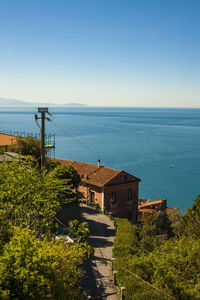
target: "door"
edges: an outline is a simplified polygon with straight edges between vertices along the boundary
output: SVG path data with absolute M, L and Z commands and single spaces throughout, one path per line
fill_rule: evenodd
M 91 203 L 95 203 L 95 192 L 91 191 L 90 192 L 90 201 Z

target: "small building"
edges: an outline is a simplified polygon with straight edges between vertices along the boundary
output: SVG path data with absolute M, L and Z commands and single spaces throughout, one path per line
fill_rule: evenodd
M 145 199 L 139 199 L 138 204 L 138 210 L 139 218 L 140 218 L 144 215 L 148 213 L 157 213 L 163 211 L 167 209 L 167 199 L 163 198 L 165 199 L 163 199 L 152 201 L 146 200 L 145 202 Z
M 101 166 L 99 160 L 97 165 L 93 164 L 86 163 L 68 160 L 56 159 L 61 165 L 69 166 L 70 165 L 74 167 L 81 177 L 81 181 L 79 185 L 79 191 L 82 193 L 85 200 L 90 203 L 98 204 L 102 210 L 106 210 L 111 213 L 114 217 L 123 218 L 129 219 L 132 223 L 136 224 L 138 219 L 138 191 L 140 179 L 124 171 Z
M 18 137 L 13 135 L 8 134 L 0 133 L 0 147 L 4 147 L 3 146 L 7 148 L 9 145 L 16 144 L 17 140 Z

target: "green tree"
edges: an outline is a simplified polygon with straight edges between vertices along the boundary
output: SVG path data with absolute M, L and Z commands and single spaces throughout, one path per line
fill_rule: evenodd
M 39 163 L 41 155 L 40 152 L 40 140 L 38 139 L 36 139 L 30 136 L 31 137 L 23 138 L 18 138 L 16 144 L 13 144 L 8 147 L 8 151 L 15 152 L 21 155 L 25 155 L 23 156 L 29 155 L 33 156 Z
M 174 236 L 181 237 L 184 231 L 184 229 L 182 221 L 182 215 L 180 211 L 179 207 L 177 207 L 173 209 L 172 210 L 168 215 L 168 219 L 170 223 L 169 230 L 168 229 L 169 236 Z
M 7 162 L 0 164 L 0 183 L 1 187 L 0 192 L 0 234 L 1 246 L 7 241 L 10 231 L 10 226 L 18 226 L 23 228 L 25 227 L 34 230 L 37 236 L 40 237 L 47 234 L 51 234 L 55 229 L 55 223 L 54 219 L 56 214 L 60 209 L 62 203 L 65 202 L 77 201 L 76 193 L 72 191 L 70 187 L 65 180 L 57 178 L 43 169 L 40 173 L 37 168 L 32 167 L 30 162 L 23 162 L 23 164 L 13 163 L 5 163 Z
M 81 179 L 80 180 L 80 175 L 78 173 L 73 167 L 74 166 L 66 166 L 58 165 L 57 168 L 56 166 L 52 172 L 52 176 L 54 176 L 56 178 L 65 180 L 66 183 L 74 189 L 77 189 Z
M 88 248 L 78 244 L 67 244 L 62 241 L 49 241 L 45 240 L 41 241 L 35 238 L 35 236 L 29 230 L 25 229 L 15 228 L 13 236 L 10 241 L 10 242 L 5 245 L 2 256 L 0 258 L 0 295 L 1 299 L 57 299 L 64 300 L 81 299 L 81 295 L 79 287 L 81 274 L 79 266 L 88 256 Z
M 200 196 L 199 194 L 193 205 L 191 209 L 190 207 L 183 216 L 182 221 L 182 222 L 184 229 L 184 234 L 191 236 L 191 235 L 199 239 L 200 237 L 200 229 L 199 231 L 200 225 Z
M 140 300 L 161 300 L 169 298 L 149 285 L 148 282 L 151 282 L 151 279 L 154 273 L 154 269 L 151 262 L 149 258 L 149 253 L 147 250 L 152 243 L 154 243 L 154 239 L 147 242 L 147 233 L 149 230 L 144 229 L 147 227 L 152 226 L 149 219 L 150 224 L 143 220 L 143 229 L 147 231 L 143 232 L 142 241 L 144 244 L 141 251 L 141 243 L 139 240 L 138 229 L 134 226 L 127 220 L 117 220 L 117 230 L 114 242 L 113 254 L 114 258 L 114 270 L 118 273 L 116 274 L 117 282 L 120 286 L 125 287 L 125 295 L 127 299 Z M 152 234 L 152 227 L 150 227 L 150 233 Z M 152 215 L 151 215 L 150 219 L 153 220 Z M 143 281 L 144 279 L 147 283 Z
M 168 291 L 177 299 L 185 300 L 189 300 L 200 299 L 200 277 L 199 273 L 200 267 L 200 245 L 199 240 L 184 237 L 179 240 L 170 240 L 166 242 L 160 247 L 153 252 L 150 256 L 151 261 L 154 269 L 154 273 L 152 277 L 152 282 L 157 286 Z
M 153 250 L 158 243 L 158 241 L 155 236 L 156 236 L 157 232 L 155 224 L 154 226 L 155 221 L 155 217 L 156 217 L 154 213 L 150 213 L 142 217 L 140 227 L 140 244 L 139 242 L 140 247 L 140 251 L 143 252 L 147 253 Z

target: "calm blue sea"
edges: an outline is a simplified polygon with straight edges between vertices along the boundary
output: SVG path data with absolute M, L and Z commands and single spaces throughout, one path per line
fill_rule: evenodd
M 200 191 L 200 109 L 137 108 L 105 108 L 95 107 L 73 108 L 54 108 L 49 109 L 53 114 L 53 121 L 47 123 L 47 133 L 56 133 L 56 157 L 66 159 L 81 161 L 91 163 L 97 163 L 97 159 L 101 159 L 102 165 L 118 169 L 122 169 L 142 179 L 140 186 L 140 197 L 154 200 L 162 198 L 167 198 L 169 207 L 179 206 L 183 212 L 186 207 L 192 206 L 193 202 Z M 34 121 L 34 115 L 38 109 L 31 107 L 0 107 L 0 130 L 23 131 L 40 132 Z M 173 169 L 169 165 L 174 165 Z

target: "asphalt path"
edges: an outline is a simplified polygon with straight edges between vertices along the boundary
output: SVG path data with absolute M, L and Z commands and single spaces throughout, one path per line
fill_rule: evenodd
M 87 221 L 89 225 L 90 231 L 90 235 L 88 241 L 92 247 L 94 247 L 95 251 L 94 255 L 89 259 L 85 263 L 83 267 L 83 273 L 82 287 L 92 299 L 99 299 L 118 300 L 120 299 L 115 288 L 113 284 L 112 261 L 112 250 L 115 232 L 113 224 L 108 217 L 99 212 L 92 208 L 85 206 L 81 206 L 81 221 Z

